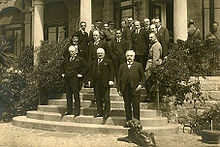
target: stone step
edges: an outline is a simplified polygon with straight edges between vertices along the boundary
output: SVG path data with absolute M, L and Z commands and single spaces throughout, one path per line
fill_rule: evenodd
M 48 112 L 52 112 L 64 114 L 66 111 L 66 107 L 59 105 L 38 105 L 38 111 Z M 160 117 L 162 116 L 162 112 L 160 111 L 145 109 L 141 109 L 140 112 L 140 117 L 143 118 L 156 117 Z M 90 115 L 95 116 L 93 115 L 97 114 L 97 109 L 94 107 L 81 107 L 81 114 L 84 115 Z M 125 110 L 121 108 L 111 108 L 110 116 L 120 116 L 125 117 Z M 73 107 L 73 111 L 74 113 L 74 109 Z
M 83 94 L 88 93 L 94 93 L 94 92 L 93 88 L 82 88 L 80 92 L 81 93 Z M 110 94 L 118 94 L 117 89 L 118 88 L 110 88 Z M 145 94 L 146 92 L 145 88 L 142 88 L 141 90 L 141 94 Z
M 28 118 L 25 116 L 17 116 L 19 117 L 14 117 L 13 120 L 12 124 L 15 126 L 19 126 L 21 127 L 33 129 L 37 129 L 49 131 L 71 132 L 74 133 L 87 133 L 100 134 L 98 133 L 107 134 L 122 134 L 126 135 L 128 134 L 127 129 L 122 127 L 122 126 L 107 125 L 87 124 L 78 123 L 70 122 L 63 122 L 49 121 L 32 119 Z M 159 135 L 159 134 L 163 133 L 168 134 L 172 133 L 177 133 L 178 129 L 179 129 L 180 125 L 168 124 L 167 126 L 153 127 L 144 127 L 143 130 L 148 132 L 152 132 Z
M 94 94 L 92 93 L 83 93 L 85 94 L 81 93 L 80 94 L 80 99 L 83 100 L 89 100 L 94 99 Z M 110 94 L 110 100 L 113 101 L 123 101 L 123 97 L 122 97 L 117 94 Z M 59 99 L 66 99 L 66 94 L 64 93 L 58 97 L 56 98 Z M 140 101 L 144 101 L 146 97 L 146 95 L 141 95 L 140 100 Z
M 66 106 L 67 104 L 67 100 L 65 99 L 52 99 L 54 100 L 49 100 L 48 103 L 50 105 L 61 105 Z M 111 101 L 111 108 L 124 108 L 124 101 Z M 140 104 L 140 108 L 143 109 L 154 109 L 155 104 L 153 103 L 147 103 L 141 102 Z M 84 107 L 96 107 L 96 104 L 91 104 L 91 101 L 85 100 L 83 101 L 81 101 L 81 106 Z
M 78 123 L 93 124 L 97 124 L 114 125 L 118 125 L 123 126 L 125 123 L 125 117 L 113 116 L 109 117 L 107 120 L 103 120 L 103 118 L 94 118 L 93 116 L 89 116 L 81 115 L 75 118 L 74 115 L 71 115 L 63 116 L 59 113 L 55 113 L 36 111 L 28 111 L 27 114 L 27 118 L 42 120 L 50 121 L 73 122 Z M 141 118 L 141 122 L 144 127 L 157 126 L 166 126 L 168 121 L 166 117 L 155 117 L 151 118 Z

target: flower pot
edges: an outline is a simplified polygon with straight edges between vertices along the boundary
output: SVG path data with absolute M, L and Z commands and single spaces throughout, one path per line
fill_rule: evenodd
M 215 131 L 207 130 L 203 130 L 202 135 L 202 141 L 206 143 L 215 144 L 219 144 L 220 142 L 220 131 L 214 130 Z

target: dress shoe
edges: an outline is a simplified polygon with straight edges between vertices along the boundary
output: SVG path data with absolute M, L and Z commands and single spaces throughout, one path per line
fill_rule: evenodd
M 77 113 L 74 115 L 75 118 L 81 114 Z
M 103 119 L 108 119 L 109 115 L 105 115 L 104 114 Z
M 128 122 L 127 122 L 122 126 L 125 128 L 129 128 L 130 126 Z
M 71 113 L 67 112 L 65 112 L 64 115 L 73 115 Z
M 97 114 L 93 117 L 95 118 L 96 117 L 103 117 L 103 115 L 101 114 Z

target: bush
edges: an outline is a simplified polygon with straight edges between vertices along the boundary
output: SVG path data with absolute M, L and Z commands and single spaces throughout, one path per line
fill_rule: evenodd
M 198 133 L 201 134 L 202 132 L 202 130 L 206 129 L 210 130 L 211 126 L 211 119 L 213 122 L 213 130 L 219 130 L 220 132 L 220 103 L 214 105 L 213 106 L 205 111 L 200 115 L 196 116 L 192 116 L 191 118 L 192 118 L 194 124 L 193 128 L 197 134 Z
M 164 111 L 169 111 L 165 114 L 170 114 L 172 105 L 182 105 L 186 101 L 192 101 L 203 102 L 201 97 L 200 86 L 200 82 L 197 77 L 200 76 L 213 75 L 216 71 L 219 65 L 219 56 L 218 56 L 220 48 L 220 44 L 218 43 L 203 42 L 194 40 L 188 41 L 184 41 L 178 40 L 177 43 L 169 44 L 169 50 L 170 52 L 167 59 L 163 63 L 163 64 L 158 66 L 152 70 L 152 74 L 149 80 L 151 89 L 151 95 L 155 95 L 157 88 L 156 84 L 158 80 L 159 84 L 160 96 L 160 101 L 164 101 L 165 105 L 163 108 Z M 176 97 L 171 105 L 169 97 Z

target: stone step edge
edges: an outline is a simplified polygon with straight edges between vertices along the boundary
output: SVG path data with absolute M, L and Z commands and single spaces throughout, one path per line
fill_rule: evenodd
M 123 128 L 122 126 L 104 125 L 92 124 L 87 124 L 68 122 L 58 122 L 52 121 L 38 120 L 34 119 L 26 118 L 26 116 L 16 116 L 18 117 L 14 117 L 13 120 L 12 124 L 15 126 L 19 126 L 15 124 L 17 123 L 16 122 L 28 123 L 42 124 L 51 125 L 55 125 L 63 127 L 70 127 L 87 128 L 92 128 L 96 129 L 100 128 L 107 129 L 111 129 L 124 130 L 123 134 L 127 134 L 127 128 Z M 159 130 L 176 129 L 177 132 L 178 130 L 181 125 L 177 124 L 168 124 L 167 126 L 151 127 L 143 127 L 143 130 L 150 131 Z M 49 128 L 47 129 L 50 131 L 57 131 L 55 130 L 49 130 Z M 116 131 L 115 133 L 118 134 L 116 133 L 122 134 Z M 28 128 L 27 125 L 26 127 Z M 22 125 L 21 127 L 23 127 Z M 56 126 L 55 128 L 57 128 Z
M 37 111 L 27 111 L 27 113 L 32 114 L 36 114 L 47 115 L 62 116 L 60 113 L 52 112 Z M 142 120 L 164 120 L 168 118 L 166 117 L 161 117 L 157 116 L 159 117 L 145 118 L 139 118 Z M 125 117 L 117 116 L 110 116 L 109 119 L 113 118 L 116 119 L 125 119 Z M 88 118 L 93 118 L 94 116 L 81 115 L 77 117 Z M 66 115 L 68 116 L 63 116 L 66 117 L 74 117 L 74 115 Z M 101 117 L 100 119 L 102 119 Z
M 56 107 L 59 108 L 67 108 L 62 105 L 38 105 L 38 107 L 43 107 L 56 108 Z M 153 111 L 161 112 L 161 110 L 146 109 L 140 109 L 140 111 L 148 111 L 155 112 Z M 81 107 L 81 109 L 98 109 L 95 107 Z M 125 109 L 123 108 L 111 108 L 110 111 L 113 110 L 124 110 L 125 112 Z
M 54 101 L 62 101 L 60 102 L 64 101 L 67 102 L 67 100 L 65 99 L 59 98 L 61 99 L 49 99 L 48 102 L 49 103 L 49 102 Z M 111 105 L 113 103 L 115 103 L 119 104 L 124 103 L 123 99 L 122 101 L 120 101 L 110 100 Z M 140 104 L 154 104 L 154 102 L 140 102 Z M 87 103 L 91 102 L 90 103 L 92 102 L 89 100 L 82 100 L 79 102 L 89 102 Z M 74 99 L 73 102 L 74 104 Z M 161 103 L 162 103 L 162 102 L 161 101 Z M 49 104 L 48 104 L 48 105 L 49 105 Z

